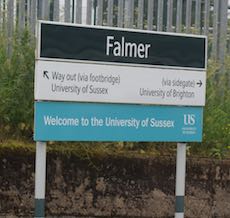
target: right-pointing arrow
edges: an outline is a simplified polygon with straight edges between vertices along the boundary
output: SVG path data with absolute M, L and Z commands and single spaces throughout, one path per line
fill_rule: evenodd
M 198 83 L 197 81 L 197 86 L 198 84 L 200 88 L 202 85 L 202 81 L 200 79 Z
M 47 77 L 45 78 L 49 79 L 48 75 L 48 71 L 43 71 L 43 77 Z

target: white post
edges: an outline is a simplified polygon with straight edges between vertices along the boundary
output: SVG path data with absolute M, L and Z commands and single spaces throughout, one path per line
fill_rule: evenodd
M 45 193 L 46 173 L 46 142 L 38 142 L 40 141 L 36 142 L 36 147 L 35 174 L 35 217 L 37 218 L 41 218 L 45 217 Z
M 176 207 L 175 218 L 184 218 L 184 203 L 185 187 L 185 183 L 186 165 L 186 143 L 177 143 L 177 151 L 176 170 Z

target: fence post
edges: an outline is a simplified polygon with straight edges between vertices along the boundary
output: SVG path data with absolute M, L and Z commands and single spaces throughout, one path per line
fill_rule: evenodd
M 42 4 L 43 0 L 35 0 L 37 3 L 37 16 L 38 20 L 42 19 Z
M 50 1 L 44 0 L 42 2 L 42 10 L 41 15 L 43 20 L 49 20 L 50 5 L 49 2 Z
M 124 5 L 124 0 L 118 0 L 118 16 L 117 20 L 118 18 L 117 24 L 118 22 L 118 27 L 122 27 L 121 28 L 123 27 L 124 15 L 124 9 L 123 11 Z
M 176 17 L 176 32 L 181 32 L 182 28 L 181 30 L 182 22 L 182 0 L 177 0 L 177 4 Z
M 59 12 L 60 8 L 59 10 L 60 5 L 59 4 L 59 0 L 54 0 L 53 5 L 54 3 L 53 8 L 53 21 L 59 21 Z
M 2 29 L 2 24 L 3 20 L 2 22 L 3 18 L 2 7 L 2 0 L 0 0 L 0 32 Z
M 87 4 L 86 15 L 86 24 L 90 25 L 91 23 L 92 25 L 92 4 L 93 6 L 92 0 L 87 0 Z
M 220 14 L 220 23 L 219 40 L 219 48 L 218 59 L 220 60 L 221 64 L 224 64 L 225 54 L 226 54 L 227 38 L 227 34 L 228 18 L 227 19 L 228 13 L 228 0 L 221 0 L 220 3 L 220 8 L 219 6 Z
M 79 24 L 83 23 L 82 22 L 82 0 L 77 0 L 76 9 L 76 13 L 75 18 L 76 16 L 76 21 L 75 22 Z
M 168 0 L 167 3 L 167 32 L 172 32 L 173 22 L 172 24 L 173 14 L 173 0 Z
M 191 23 L 191 11 L 192 1 L 191 0 L 187 0 L 186 5 L 186 33 L 190 33 Z
M 219 23 L 219 0 L 214 0 L 214 4 L 213 19 L 213 33 L 212 50 L 212 55 L 211 55 L 213 59 L 216 59 L 217 58 L 218 48 L 218 39 Z
M 7 52 L 8 57 L 11 57 L 12 53 L 12 46 L 13 38 L 14 22 L 14 16 L 13 12 L 14 4 L 14 0 L 8 0 L 7 9 L 7 35 L 8 39 Z
M 25 27 L 25 0 L 20 0 L 19 3 L 19 7 L 18 14 L 19 12 L 18 17 L 18 32 L 21 33 Z
M 3 33 L 7 35 L 7 10 L 6 12 L 7 8 L 7 2 L 4 0 L 3 3 L 3 8 L 2 6 L 3 10 L 3 19 L 2 17 L 3 25 L 2 23 L 3 29 Z
M 162 31 L 163 29 L 163 13 L 164 1 L 160 0 L 158 0 L 158 4 L 157 17 L 157 31 Z
M 201 30 L 200 32 L 200 28 L 201 24 L 200 26 L 201 20 L 201 0 L 196 0 L 195 15 L 195 32 L 198 34 L 200 34 Z
M 107 25 L 109 26 L 113 26 L 113 9 L 114 1 L 112 0 L 108 0 L 108 4 L 107 9 L 108 9 L 107 16 Z
M 148 30 L 152 30 L 153 28 L 153 19 L 154 5 L 154 1 L 152 0 L 148 0 L 148 4 L 147 8 L 148 6 L 147 23 L 147 28 Z
M 138 15 L 137 28 L 139 29 L 143 29 L 143 19 L 144 5 L 144 1 L 143 0 L 139 0 L 138 3 Z
M 210 0 L 205 0 L 204 13 L 204 25 L 203 34 L 208 35 L 209 31 L 209 24 L 210 8 Z
M 35 35 L 33 34 L 35 34 L 35 30 L 37 15 L 37 0 L 31 0 L 31 8 L 30 23 L 30 28 L 31 34 Z
M 98 0 L 97 3 L 97 14 L 96 21 L 96 25 L 100 25 L 100 27 L 103 23 L 103 0 Z
M 70 22 L 70 0 L 65 0 L 65 4 L 64 7 L 65 5 L 64 12 L 64 21 L 66 22 Z
M 29 19 L 31 15 L 31 0 L 27 0 L 27 5 L 26 16 L 27 20 L 25 20 L 25 24 L 27 28 L 27 30 L 29 30 L 29 26 L 30 24 Z
M 125 3 L 125 20 L 124 27 L 127 28 L 132 28 L 133 22 L 133 3 L 135 3 L 131 0 L 126 0 Z

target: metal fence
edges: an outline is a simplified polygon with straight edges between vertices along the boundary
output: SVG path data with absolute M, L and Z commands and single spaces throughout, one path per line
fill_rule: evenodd
M 7 35 L 8 39 L 12 38 L 14 31 L 18 31 L 19 35 L 26 27 L 33 35 L 35 32 L 35 25 L 37 19 L 67 22 L 119 27 L 152 30 L 156 31 L 179 32 L 198 34 L 203 34 L 209 36 L 209 57 L 215 58 L 223 62 L 227 50 L 228 44 L 228 0 L 0 0 L 0 31 Z

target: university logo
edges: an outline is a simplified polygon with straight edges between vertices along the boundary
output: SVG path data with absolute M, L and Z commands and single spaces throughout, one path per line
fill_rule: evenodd
M 187 125 L 194 125 L 195 123 L 195 115 L 193 114 L 184 114 L 184 124 Z

